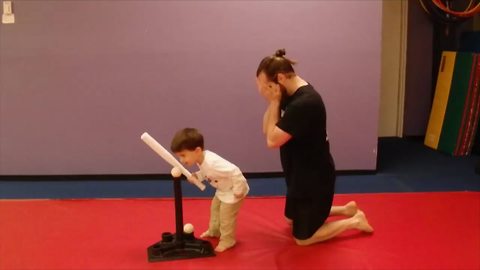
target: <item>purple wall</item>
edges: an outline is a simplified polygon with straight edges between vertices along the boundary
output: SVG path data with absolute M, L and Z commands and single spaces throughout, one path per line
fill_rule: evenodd
M 338 169 L 345 170 L 372 169 L 376 168 L 376 158 L 380 71 L 381 1 L 305 1 L 299 2 L 240 1 L 14 1 L 16 24 L 0 26 L 0 174 L 129 174 L 170 172 L 168 166 L 139 140 L 142 132 L 147 131 L 168 148 L 173 132 L 188 125 L 199 128 L 205 134 L 207 147 L 235 163 L 245 172 L 281 171 L 278 151 L 267 149 L 261 131 L 261 121 L 266 103 L 259 97 L 255 84 L 255 72 L 260 59 L 281 47 L 287 48 L 287 55 L 299 61 L 297 72 L 313 84 L 323 96 L 327 106 L 329 135 Z

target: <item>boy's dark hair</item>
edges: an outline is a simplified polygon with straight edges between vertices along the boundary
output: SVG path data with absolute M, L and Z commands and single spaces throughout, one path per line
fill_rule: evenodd
M 173 138 L 171 144 L 171 149 L 174 153 L 186 150 L 192 151 L 199 147 L 204 150 L 204 140 L 203 136 L 197 129 L 193 128 L 184 128 L 176 133 Z
M 277 77 L 278 73 L 283 73 L 290 77 L 295 74 L 293 67 L 296 63 L 296 62 L 284 57 L 286 53 L 285 49 L 278 49 L 274 55 L 263 58 L 258 67 L 256 75 L 258 77 L 262 71 L 264 72 L 269 80 L 278 83 Z

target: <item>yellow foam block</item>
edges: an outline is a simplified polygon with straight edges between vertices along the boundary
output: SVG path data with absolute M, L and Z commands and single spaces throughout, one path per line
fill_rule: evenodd
M 446 51 L 442 53 L 442 59 L 439 70 L 434 98 L 427 129 L 424 144 L 434 149 L 437 149 L 442 129 L 449 96 L 455 64 L 456 52 Z

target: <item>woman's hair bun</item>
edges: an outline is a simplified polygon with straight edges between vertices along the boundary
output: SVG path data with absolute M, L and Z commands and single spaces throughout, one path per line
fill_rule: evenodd
M 285 49 L 279 49 L 275 52 L 275 56 L 278 57 L 283 57 L 286 53 Z

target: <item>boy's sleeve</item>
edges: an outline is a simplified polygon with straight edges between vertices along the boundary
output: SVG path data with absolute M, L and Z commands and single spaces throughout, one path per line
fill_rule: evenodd
M 212 164 L 212 168 L 215 172 L 215 176 L 219 178 L 228 178 L 232 177 L 233 174 L 236 169 L 236 166 L 228 162 L 217 161 Z

